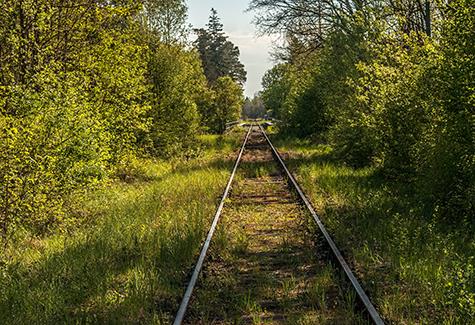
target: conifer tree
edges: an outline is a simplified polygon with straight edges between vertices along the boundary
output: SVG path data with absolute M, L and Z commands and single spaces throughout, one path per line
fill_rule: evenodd
M 233 80 L 242 85 L 246 80 L 246 72 L 243 65 L 239 60 L 240 53 L 239 48 L 229 41 L 223 30 L 223 26 L 219 18 L 215 9 L 212 9 L 206 29 L 199 29 L 195 30 L 198 37 L 194 44 L 200 55 L 205 73 L 209 83 L 214 84 L 219 77 L 229 76 Z

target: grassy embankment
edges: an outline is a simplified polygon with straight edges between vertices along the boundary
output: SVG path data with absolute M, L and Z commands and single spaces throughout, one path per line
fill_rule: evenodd
M 129 175 L 133 182 L 115 182 L 80 199 L 74 198 L 71 211 L 77 218 L 77 223 L 42 238 L 33 238 L 25 234 L 7 246 L 0 256 L 0 324 L 117 323 L 169 323 L 177 309 L 185 284 L 186 278 L 198 252 L 228 177 L 242 134 L 239 132 L 223 138 L 208 136 L 202 138 L 205 149 L 201 157 L 188 162 L 140 162 L 136 167 L 133 175 Z
M 389 321 L 400 324 L 473 324 L 475 315 L 475 275 L 474 271 L 475 237 L 465 226 L 447 226 L 433 217 L 434 212 L 424 208 L 425 197 L 409 183 L 390 181 L 381 176 L 375 168 L 353 169 L 332 158 L 332 149 L 325 145 L 314 145 L 309 142 L 292 139 L 275 139 L 275 143 L 280 151 L 287 154 L 286 160 L 333 236 L 369 292 L 384 318 Z

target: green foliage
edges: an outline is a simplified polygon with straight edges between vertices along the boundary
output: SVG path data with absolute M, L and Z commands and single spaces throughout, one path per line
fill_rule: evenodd
M 223 31 L 223 26 L 221 23 L 216 10 L 212 9 L 207 29 L 199 29 L 195 30 L 198 36 L 193 44 L 199 54 L 204 72 L 208 82 L 209 88 L 207 89 L 203 88 L 200 93 L 202 95 L 198 99 L 199 110 L 201 114 L 202 123 L 210 131 L 216 133 L 223 133 L 227 122 L 233 121 L 239 118 L 239 111 L 243 101 L 243 94 L 242 85 L 246 80 L 246 72 L 243 65 L 239 60 L 240 53 L 238 47 L 228 40 Z
M 242 105 L 244 101 L 242 87 L 234 81 L 228 76 L 218 78 L 213 86 L 213 97 L 211 106 L 206 116 L 206 122 L 211 132 L 223 134 L 226 129 L 226 122 L 233 121 L 239 119 Z
M 425 2 L 432 6 L 414 6 L 412 1 L 370 2 L 343 15 L 314 11 L 299 15 L 301 7 L 318 9 L 319 2 L 291 1 L 252 1 L 256 9 L 275 8 L 261 19 L 262 27 L 271 29 L 284 26 L 298 27 L 289 31 L 286 62 L 275 66 L 263 79 L 263 97 L 268 107 L 278 113 L 281 131 L 287 135 L 291 134 L 329 144 L 333 154 L 324 162 L 333 162 L 337 157 L 347 165 L 336 170 L 324 164 L 317 169 L 302 171 L 301 175 L 309 183 L 307 189 L 311 192 L 323 187 L 324 193 L 317 193 L 329 215 L 328 222 L 342 242 L 352 247 L 352 237 L 355 232 L 370 241 L 369 246 L 354 251 L 355 256 L 366 256 L 361 265 L 369 265 L 382 254 L 390 270 L 394 271 L 398 288 L 406 286 L 413 292 L 401 291 L 380 304 L 388 319 L 410 315 L 408 322 L 428 322 L 466 323 L 474 318 L 473 241 L 475 206 L 475 33 L 475 11 L 473 1 Z M 333 27 L 318 34 L 319 39 L 312 39 L 304 32 L 331 17 Z M 342 187 L 346 193 L 328 197 L 334 186 Z M 416 300 L 424 302 L 413 312 L 410 308 L 393 306 L 409 306 Z M 367 182 L 364 173 L 369 170 L 375 175 Z M 389 283 L 383 273 L 375 277 Z M 434 309 L 438 315 L 436 320 L 432 319 Z M 320 43 L 323 47 L 315 48 L 311 45 Z M 319 177 L 317 187 L 312 177 Z M 336 202 L 335 209 L 326 202 Z M 314 176 L 328 171 L 329 175 Z M 386 246 L 381 254 L 380 245 Z M 417 314 L 424 309 L 424 315 Z
M 135 43 L 133 34 L 116 31 L 109 31 L 99 35 L 100 43 L 89 47 L 75 59 L 80 68 L 77 74 L 82 75 L 86 82 L 84 91 L 87 95 L 90 102 L 91 110 L 95 110 L 98 115 L 91 118 L 92 121 L 99 121 L 108 137 L 108 143 L 104 144 L 111 153 L 110 164 L 117 164 L 136 152 L 136 134 L 147 127 L 147 122 L 144 115 L 149 108 L 148 104 L 144 99 L 148 89 L 145 76 L 148 67 L 142 57 L 148 52 L 145 45 Z
M 310 81 L 311 75 L 309 67 L 301 66 L 297 66 L 286 64 L 281 64 L 276 66 L 265 74 L 263 78 L 263 86 L 262 97 L 266 107 L 274 118 L 280 120 L 280 127 L 284 133 L 297 134 L 301 136 L 310 134 L 303 129 L 308 125 L 308 121 L 304 122 L 300 115 L 296 111 L 301 108 L 299 105 L 303 94 L 306 90 Z
M 147 145 L 150 154 L 168 157 L 182 153 L 187 154 L 194 148 L 200 120 L 197 104 L 202 103 L 202 94 L 206 92 L 206 82 L 197 53 L 184 50 L 180 46 L 166 45 L 161 45 L 150 54 L 149 71 L 149 77 L 152 85 L 149 97 L 152 107 L 148 114 L 151 120 L 151 126 L 148 134 L 146 134 L 143 140 Z
M 187 7 L 184 0 L 143 0 L 143 9 L 141 12 L 140 16 L 145 32 L 157 35 L 160 41 L 166 44 L 171 44 L 185 42 L 188 31 L 186 23 L 187 17 Z
M 245 118 L 262 118 L 266 116 L 267 115 L 267 111 L 264 105 L 264 103 L 262 99 L 259 95 L 255 95 L 253 99 L 246 98 L 243 105 L 241 115 Z
M 140 60 L 144 48 L 135 44 L 129 34 L 111 27 L 108 31 L 99 28 L 87 47 L 70 49 L 62 60 L 55 60 L 34 62 L 39 56 L 48 54 L 48 49 L 24 61 L 25 53 L 11 42 L 10 57 L 19 58 L 18 66 L 5 64 L 2 76 L 2 107 L 0 111 L 1 128 L 0 161 L 1 168 L 0 177 L 2 184 L 0 192 L 0 221 L 3 239 L 18 226 L 25 226 L 34 231 L 42 233 L 62 217 L 64 199 L 75 189 L 108 177 L 113 165 L 131 153 L 135 140 L 134 133 L 143 126 L 141 115 L 146 108 L 140 102 L 145 90 L 143 74 L 146 68 Z M 118 9 L 96 13 L 88 12 L 79 28 L 82 32 L 87 30 L 86 21 L 93 14 L 102 23 L 117 18 Z M 40 34 L 37 38 L 46 37 L 45 33 L 50 33 L 39 17 Z M 74 60 L 74 66 L 69 64 L 63 60 Z M 24 69 L 24 74 L 15 74 Z M 28 36 L 19 35 L 25 40 Z M 13 83 L 12 77 L 18 81 Z
M 350 257 L 364 286 L 387 323 L 470 324 L 475 316 L 475 274 L 474 270 L 475 242 L 472 228 L 463 226 L 449 228 L 447 222 L 441 224 L 431 218 L 432 210 L 425 208 L 429 197 L 404 179 L 400 180 L 388 179 L 375 167 L 355 168 L 347 166 L 337 159 L 331 146 L 324 144 L 316 144 L 311 141 L 294 138 L 278 139 L 274 142 L 280 150 L 295 158 L 288 160 L 288 166 L 296 177 L 340 248 Z
M 199 29 L 195 30 L 198 36 L 194 44 L 200 55 L 203 64 L 204 72 L 210 84 L 214 84 L 218 78 L 228 76 L 242 85 L 246 80 L 246 72 L 243 65 L 239 60 L 240 53 L 239 48 L 229 41 L 223 31 L 223 26 L 221 23 L 216 10 L 212 9 L 207 29 Z
M 186 6 L 182 0 L 162 1 L 147 0 L 137 3 L 128 0 L 109 2 L 82 1 L 78 3 L 63 0 L 55 1 L 2 1 L 0 10 L 0 238 L 5 241 L 22 227 L 40 235 L 67 220 L 62 220 L 71 193 L 91 188 L 113 176 L 126 178 L 127 171 L 132 169 L 137 157 L 148 156 L 167 158 L 188 158 L 198 153 L 196 137 L 202 130 L 200 113 L 211 109 L 214 120 L 219 121 L 234 116 L 235 107 L 239 101 L 235 87 L 221 81 L 214 91 L 208 87 L 198 53 L 187 49 L 182 43 L 186 30 Z
M 338 112 L 340 116 L 333 117 L 336 122 L 330 133 L 330 138 L 336 147 L 344 148 L 339 151 L 351 162 L 357 165 L 363 165 L 371 162 L 383 168 L 387 175 L 393 177 L 400 175 L 409 176 L 414 170 L 415 160 L 413 156 L 414 146 L 419 140 L 423 129 L 428 118 L 428 108 L 430 104 L 422 96 L 420 77 L 433 54 L 433 48 L 428 40 L 426 45 L 421 45 L 419 39 L 414 40 L 407 36 L 400 36 L 411 50 L 400 46 L 398 36 L 393 37 L 389 36 L 382 36 L 380 41 L 372 43 L 369 52 L 370 59 L 355 64 L 355 75 L 347 81 L 346 86 L 349 92 L 345 101 Z
M 102 124 L 97 122 L 99 117 L 91 109 L 91 103 L 78 86 L 84 87 L 84 79 L 69 76 L 65 81 L 56 71 L 44 71 L 37 75 L 37 86 L 43 89 L 41 93 L 25 87 L 11 87 L 5 95 L 14 109 L 29 112 L 21 117 L 2 115 L 0 119 L 1 136 L 0 149 L 0 177 L 2 185 L 0 189 L 1 206 L 0 219 L 4 237 L 18 225 L 34 226 L 33 229 L 43 231 L 61 215 L 63 198 L 76 187 L 103 178 L 107 173 L 106 165 L 111 156 L 107 145 L 110 139 Z
M 2 18 L 1 37 L 5 42 L 0 49 L 5 60 L 1 60 L 0 145 L 0 218 L 1 236 L 4 240 L 18 228 L 26 227 L 34 232 L 43 233 L 60 220 L 63 214 L 63 203 L 70 193 L 77 188 L 84 188 L 106 178 L 116 164 L 134 151 L 135 134 L 143 125 L 142 113 L 148 108 L 141 101 L 146 88 L 144 76 L 145 64 L 141 59 L 145 48 L 135 41 L 133 24 L 127 30 L 121 25 L 136 13 L 136 6 L 128 4 L 96 7 L 82 3 L 75 6 L 65 3 L 47 5 L 43 2 L 33 4 L 29 1 L 15 2 L 2 2 Z M 56 18 L 62 21 L 61 32 L 53 22 Z
M 37 323 L 46 324 L 71 323 L 170 323 L 178 307 L 179 299 L 183 293 L 183 286 L 216 208 L 216 198 L 221 194 L 233 162 L 227 158 L 241 141 L 242 133 L 223 138 L 216 136 L 206 136 L 203 155 L 199 158 L 177 164 L 173 170 L 171 162 L 152 160 L 136 159 L 133 165 L 135 183 L 114 182 L 106 188 L 98 189 L 84 195 L 75 195 L 65 218 L 76 220 L 62 231 L 39 237 L 26 236 L 24 232 L 17 231 L 16 238 L 0 249 L 0 324 L 13 324 Z
M 289 66 L 285 64 L 278 64 L 264 74 L 262 81 L 263 90 L 261 95 L 267 109 L 270 111 L 274 118 L 281 119 L 284 115 L 284 106 L 287 95 L 290 91 L 291 86 L 290 77 Z
M 475 103 L 475 36 L 473 32 L 475 25 L 475 9 L 472 1 L 459 0 L 451 3 L 447 11 L 447 18 L 443 24 L 443 35 L 439 49 L 440 53 L 431 70 L 428 70 L 423 81 L 427 90 L 435 94 L 431 115 L 434 122 L 425 131 L 423 139 L 418 147 L 419 157 L 426 156 L 420 167 L 420 172 L 428 176 L 423 179 L 425 187 L 433 197 L 435 205 L 441 210 L 440 214 L 445 222 L 452 223 L 462 223 L 467 227 L 474 228 L 473 217 L 475 210 L 475 119 L 474 111 Z
M 283 132 L 304 137 L 315 135 L 333 145 L 336 154 L 353 166 L 377 165 L 388 178 L 399 178 L 416 182 L 433 200 L 429 208 L 434 210 L 434 217 L 443 216 L 454 221 L 467 223 L 474 208 L 474 135 L 473 112 L 475 91 L 473 61 L 473 7 L 466 1 L 457 1 L 445 6 L 434 7 L 435 21 L 429 21 L 424 11 L 410 13 L 408 17 L 425 17 L 422 24 L 411 25 L 398 15 L 408 9 L 405 5 L 398 9 L 389 4 L 379 7 L 370 4 L 339 20 L 338 27 L 326 35 L 323 48 L 304 55 L 293 49 L 297 45 L 308 50 L 302 42 L 289 42 L 291 56 L 288 63 L 277 65 L 263 77 L 263 97 L 268 108 L 274 110 L 274 115 L 281 120 L 281 128 Z M 394 30 L 391 20 L 383 19 L 389 12 L 401 28 Z M 432 38 L 425 35 L 431 33 L 432 23 L 442 31 Z M 265 21 L 275 19 L 270 14 Z M 436 14 L 442 11 L 445 18 Z

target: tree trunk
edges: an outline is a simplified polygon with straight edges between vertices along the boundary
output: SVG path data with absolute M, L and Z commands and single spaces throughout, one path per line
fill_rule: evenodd
M 427 0 L 425 2 L 425 29 L 426 33 L 430 38 L 432 34 L 431 17 L 431 7 L 430 2 L 431 1 Z

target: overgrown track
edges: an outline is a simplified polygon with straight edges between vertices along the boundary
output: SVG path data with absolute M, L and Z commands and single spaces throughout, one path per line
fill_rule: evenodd
M 174 324 L 188 323 L 193 324 L 262 323 L 329 323 L 342 324 L 365 323 L 365 319 L 370 319 L 376 324 L 384 323 L 354 275 L 298 184 L 285 165 L 279 154 L 261 126 L 251 126 L 247 133 L 230 178 L 176 317 Z M 321 253 L 324 245 L 337 262 L 336 270 Z M 309 229 L 309 215 L 318 226 L 319 236 Z M 355 311 L 355 297 L 359 298 L 359 306 L 363 307 L 364 314 Z M 193 293 L 201 271 L 203 276 L 198 289 Z M 217 235 L 211 244 L 213 236 L 217 230 Z M 341 280 L 343 274 L 348 281 Z

